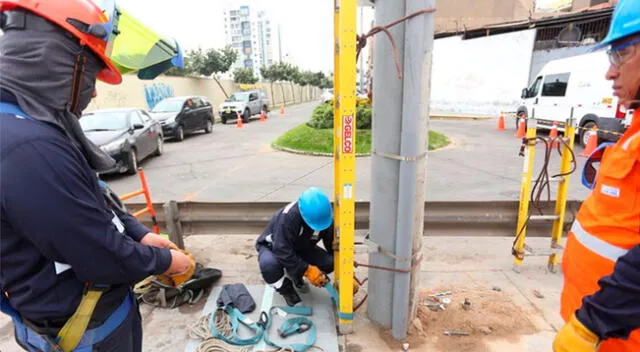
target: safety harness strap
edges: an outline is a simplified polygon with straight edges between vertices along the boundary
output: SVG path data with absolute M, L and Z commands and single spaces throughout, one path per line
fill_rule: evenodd
M 270 346 L 281 350 L 286 348 L 290 348 L 297 352 L 304 352 L 308 350 L 315 344 L 316 336 L 316 325 L 307 317 L 312 315 L 312 309 L 309 307 L 276 306 L 271 308 L 265 329 L 264 338 L 265 343 Z M 308 333 L 305 343 L 281 344 L 276 343 L 269 339 L 269 331 L 274 315 L 286 316 L 289 314 L 303 315 L 299 317 L 290 318 L 283 322 L 277 330 L 280 338 L 286 338 L 296 334 Z
M 209 324 L 211 333 L 214 338 L 219 339 L 229 344 L 237 346 L 242 346 L 253 345 L 259 342 L 263 338 L 264 332 L 264 325 L 261 323 L 254 323 L 237 309 L 230 306 L 218 307 L 218 310 L 222 310 L 229 316 L 231 325 L 231 336 L 228 337 L 223 334 L 216 328 L 215 317 L 215 313 L 210 315 Z M 255 332 L 254 336 L 247 338 L 241 338 L 238 334 L 238 326 L 241 324 Z
M 338 307 L 339 307 L 339 294 L 337 290 L 329 283 L 327 283 L 324 287 L 329 293 L 331 297 L 332 303 Z M 354 316 L 354 313 L 345 313 L 338 310 L 338 317 L 341 319 L 349 320 L 353 320 Z
M 78 307 L 72 316 L 63 327 L 58 334 L 59 344 L 65 351 L 71 351 L 78 345 L 87 328 L 92 315 L 103 292 L 102 290 L 89 289 L 83 296 Z
M 31 120 L 35 119 L 29 115 L 22 110 L 19 106 L 12 104 L 8 103 L 0 102 L 0 113 L 4 113 L 9 114 L 16 115 L 17 117 Z

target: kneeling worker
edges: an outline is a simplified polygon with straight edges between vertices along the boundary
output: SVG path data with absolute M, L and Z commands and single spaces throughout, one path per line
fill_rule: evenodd
M 328 274 L 334 271 L 333 242 L 333 214 L 331 202 L 323 191 L 317 188 L 310 188 L 303 192 L 297 201 L 289 204 L 275 213 L 264 232 L 259 237 L 256 244 L 260 269 L 264 280 L 283 296 L 289 306 L 294 306 L 302 301 L 295 289 L 305 294 L 309 289 L 308 284 L 303 281 L 305 276 L 314 286 L 322 287 L 328 283 Z M 317 244 L 321 239 L 325 249 L 320 248 Z

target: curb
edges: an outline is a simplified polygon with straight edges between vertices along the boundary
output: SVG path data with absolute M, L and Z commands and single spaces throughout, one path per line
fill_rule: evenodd
M 331 153 L 314 152 L 302 151 L 289 148 L 285 147 L 277 146 L 272 144 L 271 146 L 273 149 L 294 154 L 307 156 L 326 157 L 332 157 L 335 156 Z M 449 140 L 449 145 L 433 150 L 428 150 L 427 153 L 439 152 L 440 151 L 450 149 L 456 146 L 456 144 L 452 138 L 448 136 Z M 372 153 L 361 153 L 356 155 L 356 157 L 370 157 Z
M 497 117 L 489 116 L 458 116 L 452 115 L 454 116 L 444 115 L 433 115 L 429 117 L 431 118 L 429 119 L 439 120 L 454 120 L 459 121 L 480 120 L 487 120 L 494 119 Z
M 327 157 L 334 157 L 333 153 L 314 152 L 302 151 L 280 146 L 272 145 L 271 146 L 272 148 L 278 150 L 289 153 L 308 156 Z M 359 153 L 361 154 L 356 154 L 356 157 L 367 157 L 372 155 L 369 153 Z

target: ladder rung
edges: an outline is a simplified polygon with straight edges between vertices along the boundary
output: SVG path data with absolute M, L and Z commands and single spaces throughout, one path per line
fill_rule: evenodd
M 553 254 L 559 255 L 563 253 L 562 252 L 564 248 L 561 246 L 557 244 L 552 248 L 544 248 L 534 249 L 525 244 L 524 248 L 525 250 L 525 256 L 549 256 Z
M 565 177 L 554 177 L 549 179 L 549 183 L 558 183 L 563 182 L 565 181 Z M 543 180 L 537 181 L 539 180 L 533 180 L 532 183 L 536 183 L 543 182 Z
M 547 221 L 554 220 L 554 221 L 559 219 L 559 216 L 557 215 L 532 215 L 530 218 L 530 220 L 536 220 Z

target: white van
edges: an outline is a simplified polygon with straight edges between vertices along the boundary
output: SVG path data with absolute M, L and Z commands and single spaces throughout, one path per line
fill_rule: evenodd
M 605 131 L 621 133 L 626 129 L 628 112 L 618 104 L 618 98 L 613 95 L 612 82 L 605 79 L 605 75 L 609 67 L 609 62 L 605 51 L 598 51 L 592 53 L 551 61 L 545 65 L 533 81 L 529 88 L 523 89 L 521 96 L 523 100 L 517 110 L 518 116 L 533 117 L 537 120 L 538 128 L 550 129 L 554 122 L 558 122 L 558 130 L 563 130 L 565 121 L 570 117 L 572 108 L 577 126 L 590 130 L 594 126 L 599 127 L 599 140 L 617 141 L 620 136 Z M 579 143 L 585 147 L 590 133 L 582 129 L 578 129 Z

